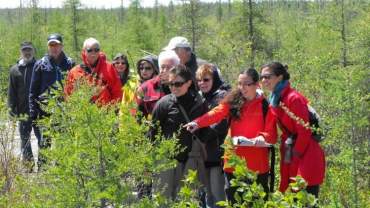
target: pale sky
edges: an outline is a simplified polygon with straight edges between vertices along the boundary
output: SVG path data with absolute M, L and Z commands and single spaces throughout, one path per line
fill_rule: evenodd
M 81 4 L 82 2 L 83 7 L 102 8 L 109 8 L 120 7 L 121 3 L 121 0 L 80 0 Z M 31 1 L 32 0 L 0 0 L 0 8 L 15 8 L 19 7 L 20 3 L 21 1 L 23 5 L 24 6 L 29 6 Z M 46 7 L 50 8 L 51 7 L 55 8 L 56 7 L 62 7 L 63 3 L 66 0 L 38 0 L 38 3 L 39 7 Z M 153 6 L 155 0 L 140 0 L 141 4 L 144 8 L 145 7 Z M 159 0 L 159 3 L 167 6 L 170 1 L 171 0 Z M 123 3 L 126 8 L 129 4 L 131 0 L 123 0 Z M 201 0 L 204 2 L 216 2 L 219 0 Z M 181 2 L 178 0 L 173 0 L 174 4 L 175 3 Z

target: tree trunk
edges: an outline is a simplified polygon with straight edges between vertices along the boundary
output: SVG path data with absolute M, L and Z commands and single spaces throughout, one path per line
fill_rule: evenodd
M 75 56 L 78 57 L 79 50 L 78 43 L 78 39 L 77 26 L 78 22 L 77 9 L 76 4 L 78 3 L 75 1 L 73 1 L 71 6 L 72 10 L 72 25 L 73 43 L 73 49 L 75 53 Z
M 347 67 L 348 66 L 347 51 L 347 46 L 346 29 L 345 13 L 344 6 L 344 0 L 341 0 L 341 31 L 342 47 L 342 63 L 343 67 Z
M 248 18 L 249 30 L 249 40 L 251 43 L 251 58 L 250 60 L 252 69 L 254 67 L 255 63 L 256 47 L 254 33 L 253 16 L 253 4 L 252 0 L 249 0 L 248 4 L 249 8 Z
M 191 13 L 192 15 L 190 17 L 191 23 L 192 39 L 192 46 L 194 53 L 196 50 L 196 21 L 195 23 L 196 19 L 196 10 L 195 6 L 196 8 L 195 1 L 197 0 L 192 0 L 190 1 Z

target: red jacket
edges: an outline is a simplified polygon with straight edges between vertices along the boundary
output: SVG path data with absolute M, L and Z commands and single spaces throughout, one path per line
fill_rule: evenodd
M 138 110 L 142 112 L 143 116 L 147 116 L 147 115 L 151 114 L 157 101 L 161 99 L 162 97 L 166 95 L 166 93 L 164 92 L 160 83 L 160 78 L 159 76 L 155 76 L 155 77 L 147 81 L 140 85 L 136 93 L 136 101 L 138 106 Z
M 280 150 L 281 156 L 280 165 L 280 191 L 283 192 L 288 188 L 289 182 L 289 178 L 299 175 L 303 177 L 310 186 L 314 185 L 318 185 L 322 183 L 325 175 L 325 158 L 323 150 L 320 146 L 311 136 L 311 130 L 304 127 L 295 120 L 294 120 L 280 107 L 272 108 L 272 112 L 277 116 L 279 122 L 282 130 L 282 138 Z M 309 115 L 307 105 L 308 102 L 306 98 L 293 89 L 288 84 L 281 93 L 281 102 L 297 117 L 302 118 L 306 124 L 308 121 Z M 290 133 L 297 135 L 293 149 L 293 158 L 291 164 L 284 163 L 285 148 L 284 143 Z
M 115 103 L 121 101 L 122 97 L 122 92 L 121 85 L 119 77 L 112 64 L 106 61 L 105 55 L 100 51 L 98 61 L 95 67 L 90 66 L 87 61 L 85 51 L 82 54 L 82 59 L 85 66 L 78 65 L 69 71 L 66 81 L 66 85 L 64 89 L 65 94 L 68 96 L 72 93 L 78 80 L 82 78 L 85 78 L 89 84 L 101 87 L 99 94 L 92 97 L 92 101 L 96 102 L 99 104 L 105 105 L 111 103 Z M 91 69 L 91 72 L 86 71 Z
M 245 102 L 241 110 L 240 120 L 232 119 L 230 125 L 231 136 L 243 136 L 251 139 L 257 137 L 255 136 L 263 135 L 266 141 L 273 144 L 276 143 L 277 137 L 277 133 L 275 117 L 273 115 L 270 110 L 269 110 L 265 119 L 263 117 L 262 103 L 263 97 L 261 96 L 251 101 Z M 269 153 L 268 148 L 262 147 L 256 147 L 238 146 L 235 147 L 235 153 L 246 160 L 248 169 L 262 174 L 269 171 Z M 222 103 L 207 113 L 195 120 L 200 128 L 205 127 L 218 122 L 222 120 L 230 115 L 230 104 Z M 227 159 L 225 156 L 225 164 L 224 168 L 225 172 L 232 173 L 234 169 L 227 167 Z

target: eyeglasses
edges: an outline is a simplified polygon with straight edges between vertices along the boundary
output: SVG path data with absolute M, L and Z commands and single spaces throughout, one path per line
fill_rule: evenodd
M 244 82 L 246 83 L 238 83 L 238 85 L 243 87 L 246 86 L 250 87 L 251 86 L 255 85 L 255 82 L 249 82 L 251 83 Z
M 151 71 L 152 69 L 152 67 L 140 67 L 139 70 L 142 71 Z
M 205 78 L 203 79 L 198 79 L 197 82 L 203 82 L 201 81 L 205 82 L 209 82 L 211 80 L 209 78 Z
M 169 87 L 174 87 L 178 88 L 182 86 L 186 83 L 186 81 L 180 82 L 181 81 L 177 82 L 171 82 L 169 83 Z
M 260 80 L 267 79 L 265 80 L 269 80 L 273 77 L 271 76 L 276 76 L 273 74 L 265 74 L 260 76 Z
M 128 63 L 124 62 L 116 62 L 113 64 L 118 65 L 126 65 Z
M 94 51 L 95 52 L 99 52 L 100 50 L 100 48 L 86 48 L 86 52 L 89 53 L 93 52 Z

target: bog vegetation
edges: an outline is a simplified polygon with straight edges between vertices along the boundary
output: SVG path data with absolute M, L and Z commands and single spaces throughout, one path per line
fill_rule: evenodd
M 198 56 L 219 66 L 224 77 L 232 84 L 240 68 L 255 67 L 272 60 L 278 60 L 288 64 L 294 86 L 307 97 L 321 116 L 326 139 L 322 143 L 327 156 L 327 172 L 325 182 L 321 188 L 319 202 L 321 207 L 365 207 L 370 204 L 369 135 L 369 94 L 370 2 L 366 0 L 304 1 L 216 1 L 212 3 L 203 3 L 197 0 L 185 0 L 163 6 L 157 4 L 152 8 L 142 8 L 139 0 L 132 0 L 129 8 L 97 9 L 86 9 L 76 0 L 66 0 L 63 9 L 38 8 L 37 1 L 33 0 L 20 8 L 0 10 L 0 149 L 1 158 L 0 177 L 0 207 L 85 207 L 124 206 L 151 207 L 170 206 L 179 207 L 196 206 L 196 196 L 190 191 L 194 185 L 190 177 L 181 193 L 181 201 L 172 204 L 159 197 L 149 200 L 136 201 L 132 199 L 133 181 L 138 178 L 146 177 L 144 171 L 157 172 L 174 164 L 172 160 L 163 160 L 176 149 L 176 145 L 168 141 L 161 141 L 153 147 L 144 137 L 145 127 L 138 125 L 128 112 L 129 106 L 119 106 L 122 112 L 119 117 L 110 109 L 97 107 L 88 103 L 87 91 L 83 89 L 71 97 L 70 102 L 54 106 L 53 115 L 44 123 L 53 126 L 51 133 L 56 146 L 47 152 L 50 167 L 46 171 L 31 177 L 24 175 L 20 170 L 18 159 L 9 154 L 10 141 L 15 128 L 5 128 L 7 119 L 6 98 L 8 69 L 19 58 L 19 43 L 25 40 L 31 40 L 37 48 L 37 56 L 41 57 L 46 51 L 46 36 L 54 31 L 63 34 L 65 51 L 78 62 L 83 40 L 92 36 L 100 41 L 103 50 L 109 58 L 120 52 L 127 54 L 133 70 L 137 60 L 147 52 L 157 54 L 168 42 L 171 37 L 180 35 L 188 38 Z M 303 193 L 293 193 L 282 196 L 277 193 L 272 200 L 271 207 L 289 207 L 293 203 L 308 203 L 311 199 Z M 265 206 L 256 202 L 255 207 Z M 241 170 L 243 177 L 249 175 Z M 294 201 L 292 197 L 298 197 L 299 201 Z

